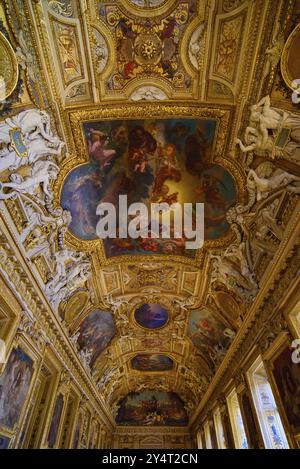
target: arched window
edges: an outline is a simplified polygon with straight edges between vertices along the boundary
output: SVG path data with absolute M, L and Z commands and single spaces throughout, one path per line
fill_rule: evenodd
M 214 422 L 216 431 L 217 440 L 219 449 L 226 449 L 226 443 L 223 426 L 222 419 L 219 407 L 217 407 L 214 412 L 213 415 Z
M 248 449 L 248 444 L 244 426 L 243 422 L 240 408 L 237 394 L 234 388 L 227 397 L 227 402 L 229 411 L 229 415 L 234 439 L 235 447 L 238 449 Z
M 256 411 L 263 437 L 265 446 L 268 449 L 285 449 L 289 447 L 285 434 L 277 407 L 274 398 L 271 387 L 268 380 L 266 371 L 261 357 L 258 357 L 247 373 L 247 375 Z
M 212 445 L 211 438 L 210 430 L 209 421 L 206 421 L 204 425 L 205 440 L 206 444 L 206 449 L 212 449 Z
M 200 428 L 197 433 L 197 449 L 203 449 L 202 445 L 201 430 Z

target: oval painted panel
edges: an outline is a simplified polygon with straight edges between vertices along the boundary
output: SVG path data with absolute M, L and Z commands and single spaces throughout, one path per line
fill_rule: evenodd
M 158 354 L 139 354 L 134 357 L 131 361 L 132 368 L 139 371 L 151 371 L 149 372 L 158 371 L 167 371 L 173 369 L 173 360 L 166 355 Z
M 300 79 L 300 56 L 299 52 L 300 42 L 300 24 L 298 24 L 292 32 L 289 37 L 285 44 L 282 55 L 281 60 L 281 69 L 282 75 L 286 84 L 292 89 L 292 84 L 293 80 Z
M 168 311 L 159 304 L 155 303 L 150 303 L 148 304 L 144 304 L 137 308 L 134 315 L 136 322 L 141 326 L 150 329 L 155 329 L 163 327 L 168 321 Z
M 100 310 L 95 310 L 84 319 L 80 326 L 80 334 L 78 338 L 78 343 L 80 350 L 85 349 L 92 352 L 90 365 L 93 366 L 98 357 L 109 344 L 116 332 L 112 314 L 108 312 Z

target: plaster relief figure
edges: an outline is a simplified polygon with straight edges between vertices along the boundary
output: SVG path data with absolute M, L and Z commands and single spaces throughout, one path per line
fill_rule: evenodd
M 1 183 L 0 188 L 0 200 L 7 199 L 15 197 L 16 193 L 27 194 L 33 195 L 40 185 L 43 193 L 51 200 L 54 198 L 50 186 L 50 181 L 56 179 L 59 171 L 59 167 L 51 161 L 42 161 L 38 161 L 33 165 L 30 176 L 24 177 L 17 173 L 11 174 L 10 178 L 12 182 L 8 183 Z M 14 190 L 6 194 L 2 191 L 6 188 L 10 188 Z

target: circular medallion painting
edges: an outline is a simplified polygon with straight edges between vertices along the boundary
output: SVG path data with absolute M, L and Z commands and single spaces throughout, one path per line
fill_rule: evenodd
M 89 295 L 87 292 L 83 291 L 78 291 L 80 292 L 76 293 L 69 298 L 61 315 L 68 324 L 72 322 L 72 320 L 76 318 L 81 313 L 88 302 L 89 300 Z
M 282 53 L 281 60 L 281 70 L 283 78 L 285 82 L 289 88 L 293 89 L 292 84 L 294 80 L 300 79 L 300 56 L 299 52 L 300 42 L 300 24 L 298 24 L 292 32 L 286 42 Z
M 134 314 L 135 319 L 137 323 L 141 326 L 145 328 L 151 329 L 155 329 L 163 327 L 168 321 L 168 311 L 159 304 L 155 303 L 150 303 L 148 304 L 144 304 L 137 308 Z
M 0 78 L 0 101 L 6 99 L 14 90 L 17 84 L 18 80 L 18 64 L 16 56 L 14 51 L 12 47 L 6 37 L 0 32 L 0 71 L 1 69 Z

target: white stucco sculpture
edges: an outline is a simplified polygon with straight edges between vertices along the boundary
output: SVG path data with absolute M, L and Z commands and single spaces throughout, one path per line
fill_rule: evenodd
M 0 183 L 0 199 L 8 199 L 14 197 L 16 193 L 27 194 L 33 195 L 40 185 L 43 192 L 50 200 L 54 197 L 50 188 L 50 181 L 56 179 L 60 168 L 52 161 L 44 160 L 40 160 L 34 164 L 31 170 L 31 175 L 24 177 L 17 173 L 14 173 L 10 175 L 11 182 L 7 183 Z M 7 193 L 2 192 L 6 187 L 14 190 Z
M 38 109 L 30 109 L 21 112 L 15 116 L 6 119 L 0 123 L 0 172 L 10 169 L 10 170 L 17 169 L 22 166 L 34 164 L 38 160 L 46 156 L 60 156 L 62 148 L 65 144 L 57 136 L 53 135 L 50 126 L 50 118 L 46 112 Z
M 45 293 L 52 296 L 57 293 L 61 288 L 65 287 L 67 283 L 71 283 L 78 275 L 82 275 L 89 263 L 82 261 L 82 253 L 76 253 L 66 248 L 65 248 L 55 253 L 53 257 L 56 264 L 56 269 L 55 273 L 52 278 L 47 284 L 45 288 Z
M 91 274 L 91 267 L 90 262 L 86 261 L 81 261 L 77 264 L 71 266 L 67 271 L 66 276 L 62 278 L 56 283 L 51 283 L 51 281 L 47 284 L 45 288 L 45 292 L 50 302 L 54 308 L 58 308 L 61 301 L 66 300 L 79 288 L 83 288 L 86 282 L 89 278 Z
M 116 312 L 120 307 L 124 305 L 128 305 L 128 300 L 127 300 L 123 298 L 115 298 L 111 295 L 113 294 L 106 294 L 104 298 L 106 303 L 112 308 L 113 312 Z
M 263 177 L 259 177 L 255 171 L 251 169 L 248 174 L 247 181 L 247 185 L 248 189 L 256 191 L 256 196 L 257 202 L 264 198 L 272 191 L 285 188 L 287 191 L 297 193 L 295 194 L 300 194 L 300 185 L 296 185 L 297 182 L 300 182 L 300 178 L 294 175 L 287 172 L 280 172 L 268 178 Z
M 40 228 L 51 224 L 52 229 L 59 229 L 64 226 L 68 227 L 71 222 L 72 218 L 70 212 L 66 210 L 62 210 L 61 216 L 55 217 L 49 216 L 44 213 L 39 207 L 30 206 L 26 205 L 26 210 L 28 218 L 27 223 L 20 235 L 21 242 L 24 242 L 29 235 L 34 229 L 38 227 Z
M 145 86 L 141 87 L 136 90 L 131 94 L 130 99 L 134 101 L 139 101 L 144 100 L 148 101 L 163 100 L 168 99 L 168 96 L 160 89 L 154 86 Z
M 300 148 L 300 118 L 298 115 L 275 109 L 271 105 L 269 96 L 265 96 L 256 104 L 251 107 L 249 124 L 245 131 L 244 138 L 245 144 L 239 139 L 235 140 L 243 153 L 253 152 L 259 156 L 268 156 L 272 158 L 279 157 L 283 157 L 288 159 L 293 157 L 297 148 Z M 284 128 L 289 132 L 288 141 L 284 144 L 276 142 L 278 136 Z

